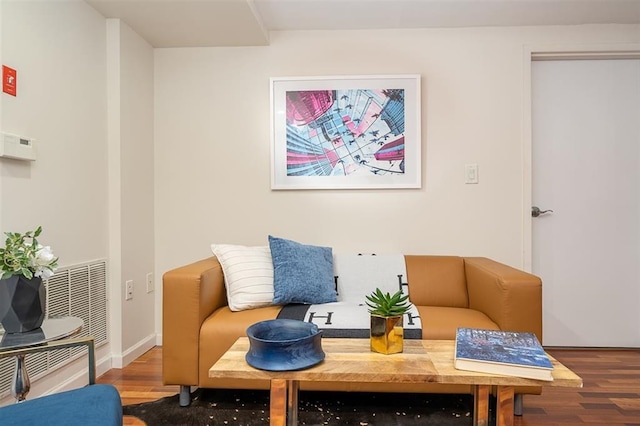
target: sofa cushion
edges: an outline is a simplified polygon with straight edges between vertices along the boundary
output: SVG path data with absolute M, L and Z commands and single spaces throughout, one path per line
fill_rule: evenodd
M 464 258 L 455 256 L 406 255 L 405 259 L 407 271 L 407 280 L 410 290 L 410 301 L 419 306 L 437 306 L 465 308 L 469 306 L 464 263 Z
M 333 257 L 331 248 L 308 245 L 285 239 L 274 237 L 270 235 L 269 240 L 274 270 L 274 293 L 273 304 L 282 305 L 291 303 L 318 304 L 337 301 L 333 269 Z
M 456 331 L 458 327 L 464 327 L 499 330 L 499 326 L 486 315 L 479 311 L 466 308 L 458 308 L 435 306 L 417 306 L 418 311 L 422 322 L 422 338 L 426 340 L 454 340 L 456 335 Z
M 274 291 L 274 270 L 269 247 L 248 247 L 239 245 L 217 244 L 212 244 L 211 248 L 222 267 L 227 295 L 228 305 L 232 311 L 239 311 L 272 305 Z
M 212 379 L 208 378 L 208 372 L 211 367 L 231 346 L 240 336 L 246 336 L 246 329 L 251 325 L 258 322 L 277 318 L 282 306 L 270 306 L 237 312 L 233 312 L 226 306 L 218 309 L 205 319 L 199 331 L 198 360 L 199 384 L 208 383 L 213 387 L 228 387 L 235 388 L 248 386 L 249 381 L 239 381 L 235 379 Z M 196 366 L 189 365 L 183 368 L 192 368 Z M 268 390 L 268 380 L 266 384 Z M 224 383 L 224 385 L 217 384 Z

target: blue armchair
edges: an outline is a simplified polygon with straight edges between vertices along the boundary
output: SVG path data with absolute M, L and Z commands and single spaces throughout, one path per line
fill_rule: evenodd
M 83 426 L 87 425 L 98 426 L 122 426 L 123 418 L 122 406 L 120 396 L 116 388 L 110 385 L 102 384 L 96 384 L 73 390 L 27 400 L 0 408 L 0 425 L 59 426 Z

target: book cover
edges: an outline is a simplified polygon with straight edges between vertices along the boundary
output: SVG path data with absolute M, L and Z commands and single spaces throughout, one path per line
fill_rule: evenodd
M 456 369 L 521 377 L 541 380 L 552 381 L 552 373 L 553 366 L 534 333 L 468 328 L 458 328 L 456 336 L 454 359 L 454 365 Z

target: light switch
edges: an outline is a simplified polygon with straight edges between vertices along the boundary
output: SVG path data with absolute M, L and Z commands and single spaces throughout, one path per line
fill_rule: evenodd
M 465 184 L 477 184 L 478 182 L 478 165 L 476 164 L 466 164 L 465 167 Z

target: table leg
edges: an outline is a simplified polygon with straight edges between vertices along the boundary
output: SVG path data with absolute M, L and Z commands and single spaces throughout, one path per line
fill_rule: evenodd
M 287 414 L 287 381 L 283 379 L 271 379 L 270 398 L 270 426 L 286 426 Z
M 288 416 L 287 420 L 287 424 L 294 426 L 298 424 L 298 407 L 299 385 L 299 381 L 295 380 L 288 380 L 288 401 L 287 412 Z
M 498 386 L 497 393 L 496 426 L 514 426 L 514 387 L 510 386 Z
M 86 343 L 88 350 L 88 374 L 89 384 L 91 385 L 95 384 L 96 378 L 95 354 L 95 346 L 93 337 L 89 337 Z
M 488 426 L 489 422 L 489 404 L 490 386 L 486 385 L 474 385 L 474 405 L 473 426 Z
M 30 381 L 26 367 L 25 354 L 16 354 L 16 360 L 13 379 L 12 380 L 12 386 L 11 393 L 15 398 L 17 402 L 21 402 L 25 400 L 27 395 L 30 390 Z

